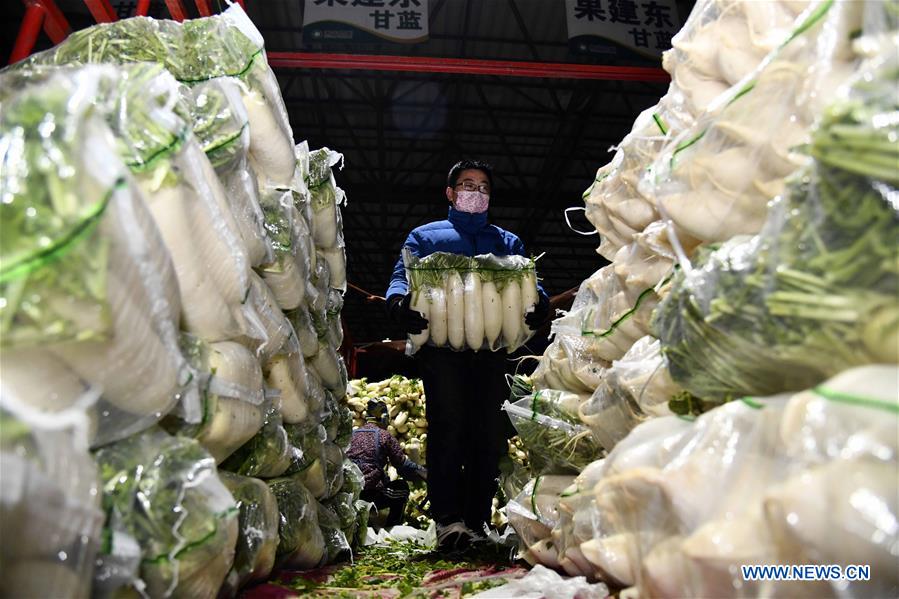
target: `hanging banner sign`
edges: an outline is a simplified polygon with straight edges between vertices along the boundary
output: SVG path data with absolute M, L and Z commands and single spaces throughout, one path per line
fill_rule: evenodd
M 305 0 L 303 30 L 304 42 L 349 42 L 360 41 L 369 42 L 381 40 L 393 42 L 410 43 L 418 43 L 428 40 L 428 0 Z
M 569 44 L 573 50 L 582 53 L 605 54 L 616 54 L 616 46 L 646 58 L 658 59 L 664 51 L 671 47 L 671 38 L 681 28 L 675 0 L 565 0 Z

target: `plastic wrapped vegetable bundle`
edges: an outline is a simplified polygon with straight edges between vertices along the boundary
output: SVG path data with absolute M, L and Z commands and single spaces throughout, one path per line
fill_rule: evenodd
M 282 476 L 291 465 L 291 461 L 297 457 L 297 450 L 290 444 L 283 422 L 280 411 L 274 406 L 269 406 L 265 416 L 263 427 L 248 441 L 221 464 L 222 469 L 246 476 L 252 477 L 271 478 Z
M 254 436 L 263 426 L 267 409 L 264 396 L 262 371 L 257 359 L 247 348 L 234 341 L 227 341 L 208 344 L 192 336 L 183 335 L 181 346 L 198 376 L 198 384 L 202 392 L 203 406 L 203 418 L 199 424 L 185 423 L 182 419 L 171 417 L 164 421 L 165 428 L 171 432 L 194 437 L 220 463 Z
M 647 418 L 670 415 L 669 402 L 673 400 L 678 401 L 683 390 L 671 380 L 665 359 L 661 354 L 659 341 L 648 336 L 638 340 L 621 359 L 614 362 L 606 372 L 602 383 L 590 399 L 581 405 L 579 413 L 582 422 L 589 426 L 600 446 L 609 451 L 636 426 Z
M 239 6 L 233 5 L 222 13 L 211 17 L 187 20 L 182 23 L 139 17 L 94 26 L 74 33 L 62 43 L 50 50 L 32 57 L 29 61 L 58 64 L 78 64 L 88 62 L 159 62 L 179 80 L 189 85 L 202 83 L 218 77 L 231 77 L 239 80 L 242 100 L 248 114 L 250 141 L 250 162 L 261 182 L 275 186 L 289 186 L 294 176 L 295 164 L 291 130 L 277 81 L 266 60 L 262 36 Z
M 577 472 L 590 463 L 600 457 L 602 450 L 596 443 L 589 428 L 581 423 L 578 413 L 582 397 L 569 392 L 553 390 L 541 390 L 512 404 L 507 401 L 503 406 L 516 429 L 527 451 L 531 470 L 535 473 L 554 473 Z
M 581 544 L 592 539 L 594 534 L 595 504 L 593 489 L 603 473 L 603 461 L 599 460 L 586 466 L 569 487 L 560 492 L 559 505 L 559 519 L 552 531 L 552 536 L 558 557 L 559 566 L 570 576 L 584 576 L 591 580 L 598 578 L 595 566 L 588 561 L 580 549 Z
M 284 474 L 299 479 L 309 491 L 317 498 L 324 497 L 329 486 L 326 480 L 325 458 L 323 449 L 327 435 L 324 427 L 316 423 L 286 425 L 285 427 L 290 445 L 296 448 L 290 465 Z
M 312 230 L 315 246 L 320 249 L 330 250 L 342 247 L 342 233 L 340 223 L 340 205 L 345 202 L 345 193 L 336 185 L 333 174 L 333 167 L 343 163 L 343 155 L 325 147 L 308 153 L 308 174 L 306 180 L 311 195 L 312 221 Z M 305 145 L 297 146 L 297 152 L 309 151 Z M 336 281 L 335 288 L 340 288 L 340 281 Z
M 275 479 L 267 482 L 277 501 L 279 514 L 279 542 L 277 552 L 277 562 L 280 567 L 300 569 L 311 569 L 319 565 L 326 557 L 325 541 L 319 526 L 318 517 L 318 503 L 310 491 L 295 476 Z
M 309 310 L 306 306 L 301 306 L 297 309 L 285 314 L 292 325 L 297 336 L 301 351 L 305 359 L 310 359 L 318 352 L 319 348 L 318 334 L 314 326 Z
M 510 524 L 519 536 L 522 557 L 533 565 L 539 563 L 555 568 L 559 567 L 557 551 L 552 540 L 552 530 L 558 524 L 560 516 L 559 509 L 560 494 L 572 483 L 574 477 L 566 475 L 546 475 L 537 477 L 527 483 L 521 493 L 507 505 L 507 512 Z
M 784 190 L 784 179 L 808 160 L 793 149 L 807 143 L 810 126 L 822 108 L 820 99 L 847 79 L 855 67 L 850 44 L 860 28 L 863 3 L 837 3 L 825 1 L 813 4 L 798 22 L 795 33 L 743 82 L 727 91 L 705 115 L 691 127 L 672 139 L 653 165 L 652 173 L 646 180 L 647 194 L 654 195 L 662 213 L 690 235 L 705 242 L 724 242 L 736 235 L 757 233 L 765 222 L 767 201 Z
M 151 429 L 141 434 L 102 448 L 95 453 L 103 482 L 103 506 L 106 512 L 109 543 L 100 558 L 100 572 L 108 571 L 103 564 L 114 564 L 136 546 L 140 550 L 139 570 L 127 584 L 154 597 L 210 597 L 216 594 L 232 565 L 238 533 L 238 512 L 233 497 L 217 476 L 214 460 L 192 439 L 171 436 L 158 429 Z
M 552 324 L 553 333 L 561 337 L 584 338 L 584 350 L 596 359 L 608 362 L 621 358 L 636 341 L 649 333 L 649 324 L 653 310 L 658 302 L 658 295 L 654 287 L 637 290 L 625 287 L 616 275 L 614 264 L 601 269 L 582 283 L 571 310 Z
M 252 266 L 258 266 L 271 260 L 272 249 L 264 227 L 264 218 L 260 205 L 256 177 L 248 162 L 250 138 L 249 117 L 241 99 L 241 85 L 235 80 L 222 76 L 193 86 L 188 90 L 193 132 L 223 185 Z
M 280 308 L 274 293 L 256 273 L 252 272 L 250 276 L 250 289 L 247 297 L 245 310 L 248 317 L 248 333 L 239 337 L 240 341 L 254 352 L 264 366 L 278 354 L 283 352 L 286 345 L 295 343 L 294 334 L 290 323 Z
M 678 440 L 657 436 L 653 442 L 662 469 L 630 467 L 600 481 L 595 490 L 601 530 L 581 548 L 589 559 L 600 559 L 597 549 L 604 546 L 607 556 L 616 545 L 621 561 L 629 566 L 616 577 L 625 584 L 638 583 L 640 593 L 656 596 L 881 596 L 895 594 L 899 580 L 892 565 L 897 534 L 891 523 L 899 512 L 897 464 L 896 416 L 899 411 L 896 366 L 867 366 L 843 373 L 815 388 L 795 395 L 732 403 L 701 416 Z M 869 582 L 746 582 L 739 574 L 741 565 L 798 563 L 847 565 L 861 563 L 885 570 Z M 718 462 L 723 458 L 713 448 L 719 445 L 732 451 L 724 469 Z M 675 419 L 664 418 L 642 426 Z
M 523 345 L 533 333 L 524 322 L 525 315 L 533 310 L 538 301 L 537 279 L 533 260 L 520 256 L 496 256 L 488 254 L 473 257 L 437 252 L 420 259 L 404 250 L 403 257 L 412 296 L 411 308 L 420 312 L 429 320 L 428 328 L 420 334 L 410 336 L 407 351 L 415 353 L 425 343 L 439 347 L 447 346 L 457 350 L 467 349 L 496 351 L 504 347 L 509 353 Z
M 2 234 L 0 280 L 3 383 L 15 399 L 44 412 L 56 412 L 70 407 L 90 388 L 103 394 L 95 406 L 98 421 L 93 444 L 103 444 L 146 428 L 175 406 L 181 393 L 184 415 L 198 421 L 201 412 L 196 393 L 184 388 L 191 375 L 177 345 L 178 315 L 181 305 L 173 264 L 155 225 L 116 150 L 116 142 L 105 122 L 107 105 L 94 104 L 117 80 L 114 70 L 97 68 L 46 74 L 32 85 L 16 86 L 16 93 L 2 97 L 2 174 L 0 178 Z
M 294 205 L 292 192 L 288 190 L 265 189 L 262 194 L 262 207 L 265 219 L 265 227 L 274 249 L 274 259 L 260 268 L 261 276 L 272 290 L 281 308 L 286 311 L 293 310 L 301 306 L 305 298 L 306 287 L 310 269 L 310 259 L 303 239 L 310 234 L 305 221 Z
M 233 495 L 239 510 L 239 533 L 234 563 L 218 596 L 236 596 L 238 589 L 253 581 L 265 580 L 271 572 L 275 562 L 279 539 L 279 514 L 277 501 L 270 488 L 263 481 L 220 471 L 220 478 Z
M 341 518 L 331 502 L 326 504 L 318 503 L 319 524 L 326 548 L 323 564 L 331 564 L 350 560 L 352 556 L 352 550 L 348 538 L 341 528 Z
M 308 371 L 295 337 L 291 337 L 280 352 L 263 365 L 267 385 L 280 392 L 280 410 L 285 422 L 292 424 L 302 423 L 317 418 L 324 399 L 324 392 L 314 373 Z
M 52 423 L 46 416 L 34 413 L 17 416 L 6 410 L 7 390 L 3 388 L 3 396 L 0 405 L 0 468 L 3 474 L 3 484 L 0 488 L 0 532 L 4 540 L 0 554 L 0 589 L 19 596 L 80 598 L 90 596 L 94 559 L 101 542 L 103 514 L 100 508 L 99 479 L 96 466 L 88 452 L 90 417 L 82 407 L 73 408 L 55 416 Z
M 589 340 L 561 335 L 557 335 L 539 359 L 538 365 L 533 374 L 533 381 L 536 388 L 564 390 L 589 396 L 599 384 L 609 363 L 602 359 L 594 357 L 589 351 Z
M 899 362 L 899 319 L 895 299 L 899 293 L 899 269 L 896 264 L 895 241 L 899 235 L 899 214 L 893 200 L 899 181 L 895 167 L 898 156 L 894 143 L 899 129 L 889 115 L 896 111 L 895 87 L 898 80 L 895 44 L 870 62 L 840 100 L 827 110 L 813 136 L 811 152 L 816 162 L 793 180 L 786 194 L 772 203 L 764 230 L 756 237 L 735 240 L 701 256 L 695 269 L 678 273 L 671 291 L 659 308 L 654 321 L 673 379 L 702 400 L 721 401 L 747 394 L 760 395 L 809 387 L 852 364 Z

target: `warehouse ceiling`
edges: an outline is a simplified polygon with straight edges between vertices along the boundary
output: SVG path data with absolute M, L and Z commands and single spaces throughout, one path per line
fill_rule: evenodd
M 594 251 L 599 239 L 577 235 L 566 226 L 563 209 L 581 204 L 581 194 L 591 184 L 597 168 L 609 159 L 609 149 L 627 133 L 639 112 L 655 103 L 668 86 L 658 82 L 360 70 L 275 66 L 296 140 L 308 140 L 311 148 L 326 146 L 345 154 L 345 166 L 335 177 L 349 198 L 343 216 L 348 262 L 348 278 L 354 289 L 347 293 L 344 317 L 350 337 L 356 344 L 401 336 L 385 320 L 382 303 L 368 296 L 382 296 L 407 232 L 421 224 L 446 217 L 444 192 L 447 170 L 462 157 L 483 159 L 494 165 L 494 196 L 491 201 L 491 221 L 520 235 L 530 253 L 540 255 L 539 272 L 550 295 L 569 290 L 605 263 Z M 263 33 L 270 57 L 292 52 L 307 52 L 522 61 L 533 63 L 628 64 L 622 57 L 577 55 L 568 45 L 562 0 L 430 0 L 428 41 L 419 44 L 379 43 L 305 43 L 302 36 L 303 0 L 245 0 L 246 11 Z M 3 2 L 3 51 L 7 57 L 25 9 L 19 0 Z M 94 23 L 81 0 L 56 0 L 74 30 Z M 137 2 L 111 2 L 119 17 L 132 15 Z M 153 0 L 149 15 L 168 19 L 165 2 Z M 692 1 L 678 2 L 681 16 L 688 14 Z M 190 16 L 198 16 L 192 1 L 183 0 Z M 49 39 L 38 39 L 37 49 L 50 46 Z M 572 220 L 585 229 L 590 225 L 576 216 Z M 218 1 L 208 1 L 216 12 Z

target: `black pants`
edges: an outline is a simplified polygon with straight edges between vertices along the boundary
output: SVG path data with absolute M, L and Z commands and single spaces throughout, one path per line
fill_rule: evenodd
M 506 352 L 459 352 L 425 346 L 416 354 L 425 391 L 428 426 L 427 460 L 429 496 L 432 516 L 439 525 L 462 521 L 478 533 L 490 519 L 492 499 L 496 493 L 499 457 L 506 451 L 506 426 L 508 419 L 501 407 L 509 392 L 505 379 Z
M 408 484 L 405 480 L 400 479 L 388 482 L 383 489 L 373 490 L 363 490 L 359 498 L 374 503 L 378 510 L 385 509 L 390 510 L 384 524 L 384 528 L 389 528 L 402 523 L 406 504 L 410 494 L 410 489 Z

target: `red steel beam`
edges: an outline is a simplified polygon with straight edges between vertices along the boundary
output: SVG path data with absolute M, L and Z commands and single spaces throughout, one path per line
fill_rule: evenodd
M 195 0 L 196 5 L 199 13 L 201 17 L 208 17 L 212 15 L 212 11 L 209 5 L 208 0 Z
M 266 55 L 271 66 L 285 68 L 360 70 L 505 76 L 510 77 L 607 80 L 658 82 L 666 82 L 670 79 L 668 73 L 660 68 L 594 65 L 563 63 L 550 63 L 429 57 L 288 52 L 270 52 Z
M 71 28 L 67 20 L 62 12 L 57 6 L 54 0 L 26 0 L 26 5 L 38 4 L 42 6 L 46 13 L 43 25 L 44 29 L 48 36 L 54 44 L 59 44 L 70 34 Z
M 9 64 L 13 64 L 29 56 L 36 42 L 42 27 L 46 13 L 45 8 L 38 3 L 29 3 L 18 33 L 12 52 L 9 59 Z
M 108 0 L 84 0 L 85 5 L 86 5 L 97 23 L 102 23 L 113 22 L 117 20 L 117 14 L 110 4 Z
M 188 18 L 188 17 L 181 0 L 165 0 L 166 5 L 170 14 L 174 20 L 181 22 Z
M 135 12 L 135 16 L 147 16 L 150 6 L 151 0 L 138 0 Z

